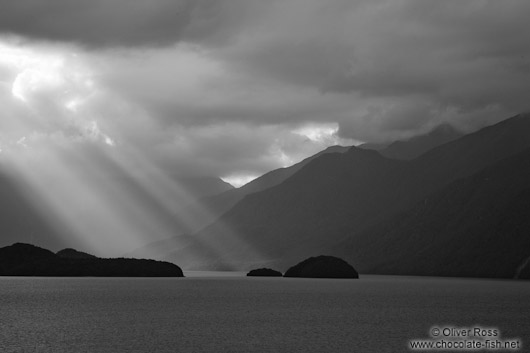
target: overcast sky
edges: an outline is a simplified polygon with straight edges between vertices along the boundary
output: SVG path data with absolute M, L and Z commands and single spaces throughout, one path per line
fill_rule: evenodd
M 236 183 L 275 168 L 289 165 L 330 145 L 398 139 L 426 131 L 445 120 L 467 132 L 530 109 L 530 20 L 530 1 L 496 0 L 325 0 L 0 0 L 0 155 L 30 159 L 47 149 L 68 149 L 81 155 L 94 144 L 133 167 L 139 157 L 160 168 L 181 174 L 219 176 Z

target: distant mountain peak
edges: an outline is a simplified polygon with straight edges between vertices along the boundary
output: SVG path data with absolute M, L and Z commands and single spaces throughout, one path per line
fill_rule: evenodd
M 320 153 L 341 153 L 347 151 L 351 146 L 334 145 L 328 147 L 323 151 Z
M 352 146 L 352 147 L 348 149 L 345 153 L 345 154 L 350 155 L 356 155 L 354 154 L 366 156 L 371 155 L 381 158 L 381 154 L 378 151 L 370 149 L 366 149 L 361 147 Z
M 428 134 L 429 135 L 437 135 L 454 134 L 461 135 L 462 133 L 452 125 L 450 123 L 444 122 L 443 122 L 432 129 Z
M 444 122 L 434 128 L 426 134 L 415 136 L 409 139 L 392 143 L 385 148 L 379 151 L 383 155 L 390 158 L 406 160 L 410 160 L 415 158 L 434 148 L 457 139 L 463 136 L 463 133 L 447 122 Z
M 434 141 L 439 144 L 412 161 L 401 161 L 385 157 L 376 151 L 351 146 L 347 152 L 315 156 L 293 167 L 271 172 L 243 188 L 255 187 L 232 204 L 231 208 L 207 226 L 189 236 L 185 242 L 176 238 L 152 249 L 159 252 L 158 258 L 185 263 L 189 269 L 226 269 L 270 267 L 285 269 L 297 260 L 321 253 L 344 258 L 362 273 L 441 275 L 511 277 L 529 256 L 530 240 L 527 235 L 530 225 L 527 215 L 530 208 L 530 122 L 529 115 L 520 115 L 446 143 L 426 134 L 419 141 Z M 448 136 L 456 129 L 447 123 L 432 129 Z M 413 146 L 419 139 L 412 139 L 393 146 Z

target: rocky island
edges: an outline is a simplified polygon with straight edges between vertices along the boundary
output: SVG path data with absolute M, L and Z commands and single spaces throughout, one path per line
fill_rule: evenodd
M 68 277 L 86 276 L 99 277 L 185 277 L 180 267 L 174 264 L 167 262 L 143 259 L 117 258 L 101 258 L 71 249 L 63 249 L 56 254 L 48 250 L 30 244 L 16 243 L 10 246 L 0 248 L 0 276 L 35 276 Z
M 285 277 L 319 278 L 358 278 L 358 273 L 352 266 L 345 261 L 337 257 L 321 255 L 317 257 L 311 257 L 288 269 L 284 276 Z
M 251 276 L 270 277 L 281 277 L 282 273 L 278 271 L 268 268 L 262 268 L 258 269 L 255 269 L 248 272 L 246 276 Z

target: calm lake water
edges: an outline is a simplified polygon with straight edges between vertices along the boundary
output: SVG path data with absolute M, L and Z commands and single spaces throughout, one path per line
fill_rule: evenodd
M 472 327 L 477 325 L 498 328 L 503 339 L 520 338 L 525 347 L 519 352 L 530 351 L 530 283 L 512 281 L 365 276 L 358 280 L 328 280 L 273 278 L 249 278 L 227 275 L 215 277 L 202 273 L 190 273 L 197 276 L 179 279 L 73 278 L 0 278 L 0 352 L 75 352 L 104 353 L 141 352 L 408 352 L 408 340 L 415 338 L 428 338 L 432 326 Z

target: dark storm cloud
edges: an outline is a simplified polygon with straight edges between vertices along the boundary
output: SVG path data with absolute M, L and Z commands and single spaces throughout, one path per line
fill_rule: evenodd
M 526 17 L 530 10 L 530 3 L 526 1 L 447 1 L 387 0 L 365 1 L 334 0 L 326 2 L 311 0 L 267 1 L 247 0 L 203 1 L 182 7 L 189 9 L 187 19 L 180 31 L 180 39 L 197 44 L 207 52 L 208 60 L 218 65 L 225 74 L 210 82 L 217 92 L 205 90 L 203 96 L 217 99 L 198 99 L 196 104 L 177 105 L 173 95 L 158 94 L 153 96 L 141 88 L 130 93 L 135 100 L 141 101 L 163 117 L 185 123 L 207 124 L 228 121 L 253 121 L 259 124 L 268 123 L 311 121 L 333 121 L 341 123 L 341 135 L 361 139 L 374 138 L 374 134 L 358 128 L 353 136 L 345 126 L 365 126 L 370 123 L 383 132 L 406 130 L 413 132 L 443 119 L 456 121 L 470 128 L 476 128 L 490 122 L 491 118 L 475 119 L 484 111 L 496 112 L 501 118 L 530 108 L 525 94 L 530 88 L 530 32 Z M 167 74 L 178 71 L 172 62 L 168 61 L 148 72 L 140 85 L 156 77 L 155 87 L 173 77 Z M 129 87 L 134 87 L 126 76 L 115 86 L 127 94 Z M 256 94 L 233 94 L 231 98 L 227 92 L 252 92 Z M 168 82 L 166 92 L 172 92 L 173 83 Z M 193 62 L 186 65 L 193 71 Z M 217 98 L 226 94 L 226 100 Z
M 301 13 L 306 16 L 298 19 L 296 11 L 287 9 L 281 16 L 293 19 L 281 21 L 281 17 L 274 17 L 274 28 L 268 32 L 257 33 L 254 39 L 260 44 L 250 43 L 232 58 L 241 61 L 255 70 L 265 72 L 292 83 L 312 85 L 326 92 L 353 93 L 374 97 L 396 97 L 414 95 L 422 95 L 448 105 L 479 108 L 498 101 L 512 109 L 525 109 L 526 104 L 516 92 L 524 87 L 528 89 L 530 56 L 530 34 L 527 15 L 530 11 L 530 3 L 522 1 L 377 1 L 345 11 L 337 7 L 330 9 L 310 1 L 308 6 L 314 10 Z
M 0 31 L 25 36 L 31 38 L 58 41 L 74 42 L 90 46 L 111 46 L 158 45 L 176 42 L 181 36 L 184 29 L 189 23 L 195 6 L 193 1 L 157 0 L 150 1 L 124 0 L 101 0 L 83 1 L 61 0 L 1 0 Z
M 105 104 L 89 105 L 99 119 L 101 130 L 118 141 L 127 141 L 140 146 L 158 146 L 166 158 L 192 169 L 199 163 L 212 174 L 225 175 L 231 170 L 265 171 L 279 165 L 279 157 L 302 156 L 307 147 L 293 130 L 313 124 L 340 127 L 339 136 L 365 141 L 391 140 L 423 132 L 441 122 L 450 122 L 468 132 L 530 108 L 527 93 L 530 89 L 530 25 L 527 19 L 530 2 L 525 0 L 362 0 L 179 0 L 134 1 L 130 0 L 85 1 L 63 0 L 0 0 L 0 32 L 37 40 L 19 43 L 30 47 L 38 43 L 67 42 L 63 53 L 79 50 L 79 57 L 92 72 L 97 94 L 107 97 Z M 32 81 L 30 69 L 26 73 L 28 86 Z M 251 157 L 236 151 L 253 151 Z M 0 77 L 11 78 L 0 68 Z M 55 44 L 60 52 L 63 44 Z
M 308 0 L 304 1 L 293 0 L 271 5 L 265 20 L 256 25 L 245 27 L 243 36 L 233 45 L 217 52 L 218 58 L 238 72 L 266 81 L 272 79 L 294 87 L 315 89 L 328 96 L 336 96 L 356 103 L 357 110 L 344 104 L 350 113 L 321 114 L 321 119 L 333 119 L 340 122 L 342 135 L 363 139 L 380 138 L 390 131 L 408 130 L 413 132 L 447 119 L 472 130 L 492 122 L 491 114 L 498 114 L 498 120 L 530 108 L 530 103 L 525 96 L 530 86 L 530 32 L 527 16 L 530 11 L 530 3 L 526 1 L 425 1 L 405 0 L 358 2 L 338 0 L 325 2 Z M 332 110 L 338 99 L 320 99 L 319 104 Z M 368 133 L 366 128 L 370 122 L 381 134 Z M 298 118 L 297 114 L 285 114 L 285 119 Z M 348 130 L 345 126 L 363 127 Z
M 0 0 L 0 32 L 10 34 L 19 35 L 32 39 L 70 42 L 91 47 L 129 47 L 140 46 L 145 47 L 170 45 L 182 40 L 207 43 L 211 45 L 218 45 L 227 41 L 233 36 L 237 36 L 242 27 L 265 12 L 267 7 L 262 2 L 239 0 L 220 1 L 214 0 L 95 0 L 91 1 L 71 0 Z

